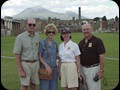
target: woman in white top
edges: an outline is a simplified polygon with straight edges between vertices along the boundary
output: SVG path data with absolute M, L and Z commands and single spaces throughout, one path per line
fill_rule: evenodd
M 67 90 L 77 90 L 78 84 L 78 79 L 80 68 L 80 60 L 79 56 L 81 53 L 79 49 L 78 45 L 71 40 L 71 33 L 69 28 L 65 27 L 66 28 L 62 28 L 61 33 L 61 40 L 63 41 L 59 46 L 59 55 L 60 59 L 59 68 L 60 66 L 59 70 L 59 74 L 61 77 L 61 87 L 65 87 L 66 89 Z

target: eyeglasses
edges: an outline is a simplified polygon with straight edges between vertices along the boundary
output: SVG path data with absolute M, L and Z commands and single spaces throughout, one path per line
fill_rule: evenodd
M 87 30 L 91 30 L 89 29 L 83 29 L 84 31 Z
M 37 24 L 33 24 L 29 23 L 28 26 L 31 27 L 31 26 L 35 27 L 36 25 Z
M 51 34 L 49 33 L 55 34 L 55 32 L 53 31 L 49 31 L 46 33 Z

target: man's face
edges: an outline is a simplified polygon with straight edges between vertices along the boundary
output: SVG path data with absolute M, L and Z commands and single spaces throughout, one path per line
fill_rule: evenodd
M 36 22 L 35 19 L 28 19 L 27 24 L 27 30 L 30 31 L 35 31 L 36 26 Z
M 92 30 L 88 24 L 86 24 L 82 26 L 82 31 L 85 37 L 87 37 L 91 36 L 92 32 Z

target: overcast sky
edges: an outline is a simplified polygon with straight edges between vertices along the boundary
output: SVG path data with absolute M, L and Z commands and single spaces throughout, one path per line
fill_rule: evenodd
M 119 16 L 119 10 L 118 6 L 114 1 L 108 0 L 10 0 L 6 1 L 2 6 L 1 11 L 1 17 L 3 18 L 5 16 L 11 16 L 15 15 L 19 13 L 25 9 L 31 7 L 37 6 L 41 6 L 51 11 L 61 13 L 65 13 L 67 11 L 72 11 L 78 14 L 78 7 L 81 7 L 81 15 L 92 19 L 93 18 L 97 17 L 101 17 L 105 16 L 108 18 L 106 19 L 114 18 L 116 16 L 120 17 Z

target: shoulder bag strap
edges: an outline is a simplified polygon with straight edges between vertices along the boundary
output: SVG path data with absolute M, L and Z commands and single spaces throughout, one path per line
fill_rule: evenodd
M 52 61 L 50 57 L 50 54 L 49 54 L 47 46 L 45 41 L 44 40 L 46 50 L 47 50 L 48 59 L 50 59 L 50 62 L 52 68 Z

